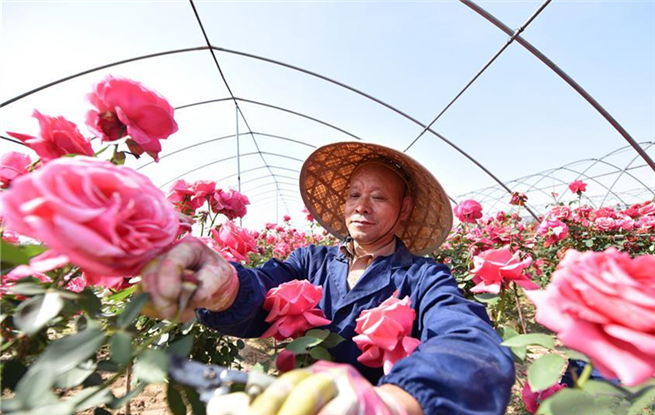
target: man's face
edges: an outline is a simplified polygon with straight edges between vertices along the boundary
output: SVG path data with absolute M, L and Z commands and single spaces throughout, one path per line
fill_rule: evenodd
M 408 197 L 403 203 L 403 196 L 404 184 L 402 180 L 397 174 L 382 166 L 374 164 L 368 164 L 357 170 L 351 179 L 349 189 L 346 194 L 345 215 L 346 225 L 353 239 L 361 245 L 371 244 L 391 240 L 400 222 L 408 217 L 411 210 L 411 202 Z M 399 220 L 395 223 L 398 218 L 402 206 L 403 211 Z

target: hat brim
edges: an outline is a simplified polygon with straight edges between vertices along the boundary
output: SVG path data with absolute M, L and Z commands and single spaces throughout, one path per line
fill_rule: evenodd
M 410 180 L 410 191 L 414 204 L 410 217 L 402 223 L 396 233 L 411 252 L 417 255 L 422 255 L 432 252 L 444 242 L 453 224 L 453 214 L 447 194 L 435 177 L 424 167 L 410 156 L 390 148 L 376 144 L 357 142 L 336 142 L 316 149 L 303 164 L 299 180 L 301 195 L 306 207 L 316 220 L 329 232 L 336 237 L 343 240 L 347 234 L 344 211 L 346 191 L 350 182 L 351 175 L 358 166 L 369 161 L 385 159 L 400 165 Z

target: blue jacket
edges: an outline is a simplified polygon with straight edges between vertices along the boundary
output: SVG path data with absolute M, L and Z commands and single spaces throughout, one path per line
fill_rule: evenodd
M 347 289 L 348 260 L 337 247 L 311 246 L 295 250 L 286 261 L 271 260 L 259 268 L 246 268 L 236 265 L 241 285 L 235 302 L 228 310 L 218 313 L 202 309 L 196 311 L 200 322 L 225 334 L 242 337 L 259 337 L 269 326 L 264 320 L 268 312 L 261 307 L 269 289 L 294 279 L 308 279 L 312 284 L 323 286 L 323 296 L 319 306 L 332 322 L 327 328 L 348 339 L 330 350 L 335 361 L 352 364 L 373 384 L 394 383 L 415 397 L 427 415 L 499 415 L 505 413 L 514 380 L 514 365 L 509 351 L 500 345 L 501 340 L 492 327 L 483 306 L 463 298 L 447 266 L 437 263 L 431 259 L 412 255 L 398 238 L 394 255 L 376 258 L 368 267 L 352 290 Z M 361 353 L 353 341 L 356 319 L 362 311 L 373 308 L 393 295 L 397 289 L 400 299 L 409 295 L 416 314 L 412 336 L 422 341 L 410 356 L 397 362 L 389 374 L 384 377 L 382 370 L 364 366 L 356 360 Z

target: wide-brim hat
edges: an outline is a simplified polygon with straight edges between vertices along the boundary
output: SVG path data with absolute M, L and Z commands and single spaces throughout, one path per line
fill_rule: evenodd
M 323 146 L 315 150 L 304 162 L 299 179 L 301 196 L 308 210 L 319 223 L 334 236 L 343 240 L 347 234 L 344 211 L 347 191 L 351 176 L 358 166 L 370 162 L 384 163 L 397 169 L 402 177 L 409 182 L 409 193 L 413 200 L 413 209 L 409 219 L 403 222 L 396 233 L 411 252 L 418 255 L 422 255 L 432 252 L 443 243 L 452 227 L 453 217 L 451 206 L 447 194 L 434 176 L 418 162 L 406 154 L 381 145 L 361 142 L 338 142 Z

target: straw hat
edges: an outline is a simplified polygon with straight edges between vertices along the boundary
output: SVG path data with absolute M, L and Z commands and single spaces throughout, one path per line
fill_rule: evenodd
M 344 214 L 345 198 L 352 173 L 359 165 L 369 162 L 381 162 L 396 169 L 401 177 L 408 179 L 410 189 L 409 193 L 414 202 L 413 210 L 408 220 L 402 223 L 396 233 L 413 254 L 423 255 L 433 251 L 445 240 L 452 226 L 453 220 L 451 206 L 446 193 L 440 184 L 428 170 L 406 154 L 387 147 L 375 144 L 358 142 L 337 142 L 318 148 L 304 162 L 299 179 L 302 198 L 309 211 L 322 226 L 337 238 L 344 239 L 347 234 Z

